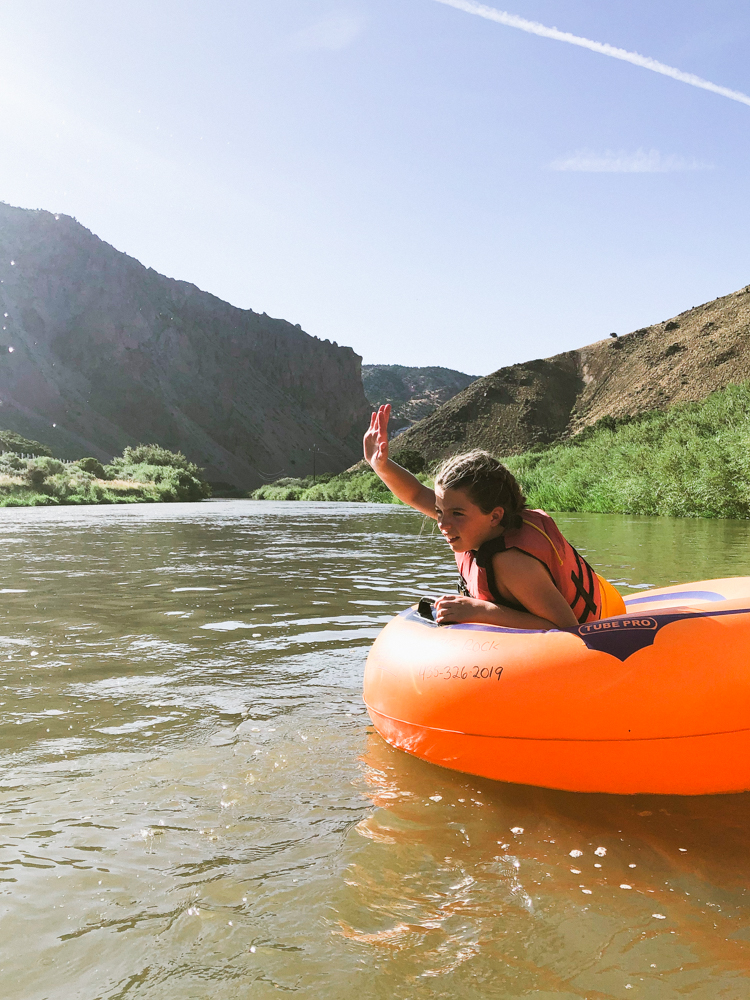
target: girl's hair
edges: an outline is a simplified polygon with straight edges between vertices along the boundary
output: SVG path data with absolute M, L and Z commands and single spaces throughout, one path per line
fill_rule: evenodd
M 528 505 L 516 478 L 504 465 L 485 451 L 474 450 L 445 460 L 435 473 L 435 486 L 443 489 L 464 490 L 475 504 L 485 513 L 489 513 L 497 507 L 504 507 L 504 515 L 501 523 L 507 528 L 519 528 L 522 523 L 521 513 Z

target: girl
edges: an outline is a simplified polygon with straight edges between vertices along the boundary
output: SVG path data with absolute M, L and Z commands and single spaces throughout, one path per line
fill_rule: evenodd
M 474 451 L 449 459 L 437 470 L 434 492 L 388 457 L 388 423 L 391 405 L 384 405 L 372 414 L 370 426 L 364 437 L 364 457 L 375 472 L 399 499 L 435 520 L 454 553 L 461 574 L 462 596 L 442 596 L 435 602 L 436 620 L 441 624 L 475 622 L 520 629 L 546 629 L 574 627 L 581 623 L 626 612 L 622 598 L 608 582 L 599 576 L 563 537 L 552 518 L 541 510 L 529 510 L 518 483 L 508 469 L 484 451 Z

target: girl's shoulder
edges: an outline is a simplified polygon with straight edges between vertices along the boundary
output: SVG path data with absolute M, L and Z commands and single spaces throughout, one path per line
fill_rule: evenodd
M 554 552 L 554 557 L 559 563 L 564 560 L 568 544 L 553 518 L 541 509 L 526 509 L 521 512 L 521 523 L 519 527 L 506 532 L 506 548 L 517 548 L 536 558 L 545 560 L 548 550 Z
M 521 523 L 518 527 L 507 532 L 508 536 L 515 532 L 522 532 L 532 530 L 553 531 L 559 534 L 559 529 L 555 521 L 548 513 L 541 509 L 535 509 L 527 508 L 520 512 Z
M 520 512 L 520 516 L 524 519 L 528 517 L 535 517 L 533 518 L 541 517 L 542 519 L 555 520 L 547 512 L 542 509 L 526 508 Z

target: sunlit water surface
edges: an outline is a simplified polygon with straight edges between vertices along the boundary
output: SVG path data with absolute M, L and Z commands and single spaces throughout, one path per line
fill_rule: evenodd
M 0 514 L 2 776 L 0 780 L 0 979 L 3 1000 L 68 1000 L 102 998 L 265 998 L 288 992 L 334 1000 L 361 998 L 673 998 L 744 1000 L 750 996 L 750 795 L 680 798 L 583 795 L 492 783 L 430 766 L 386 746 L 369 726 L 360 695 L 367 648 L 389 617 L 420 595 L 454 590 L 451 553 L 419 516 L 394 506 L 233 502 L 119 508 L 3 509 Z M 750 525 L 739 523 L 569 514 L 557 519 L 573 542 L 623 590 L 750 572 Z

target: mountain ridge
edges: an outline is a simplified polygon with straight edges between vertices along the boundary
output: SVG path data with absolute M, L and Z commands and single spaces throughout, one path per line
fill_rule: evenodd
M 314 338 L 289 322 L 235 307 L 187 282 L 166 277 L 107 244 L 69 216 L 0 204 L 0 310 L 4 314 L 0 342 L 0 426 L 43 443 L 65 458 L 91 454 L 105 462 L 128 445 L 152 441 L 183 453 L 206 470 L 207 477 L 249 488 L 282 474 L 306 474 L 314 448 L 318 470 L 336 472 L 355 459 L 370 410 L 362 388 L 359 356 L 351 349 Z
M 362 378 L 366 397 L 375 409 L 386 402 L 391 404 L 390 428 L 397 431 L 410 426 L 429 415 L 477 378 L 462 372 L 439 366 L 414 366 L 374 364 L 362 364 Z
M 513 455 L 570 438 L 605 418 L 634 416 L 678 402 L 701 401 L 713 391 L 750 378 L 750 285 L 733 293 L 692 308 L 666 321 L 550 357 L 507 366 L 477 380 L 431 414 L 398 436 L 398 449 L 416 449 L 429 463 L 470 448 L 483 448 L 497 455 Z

